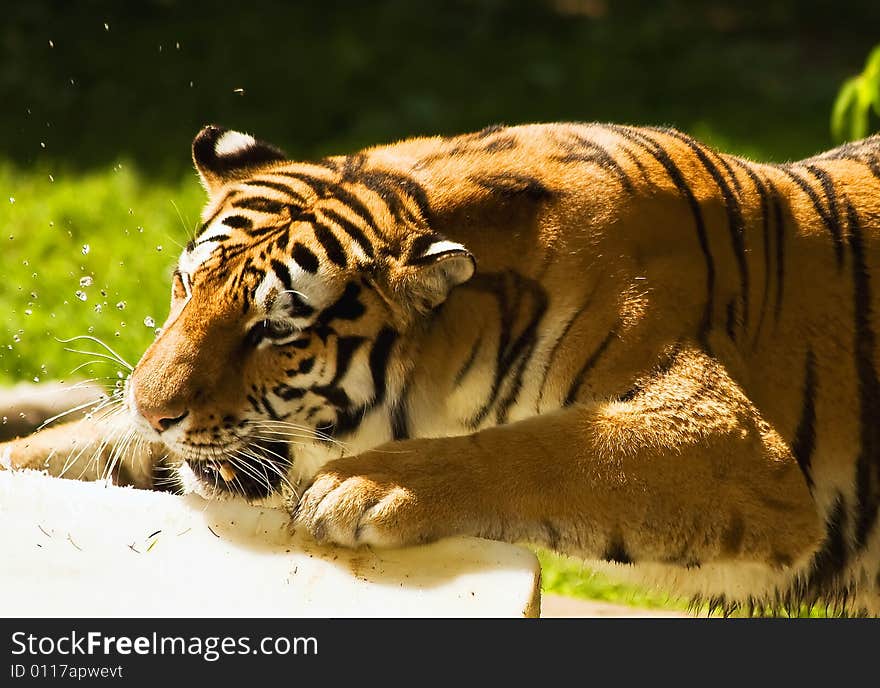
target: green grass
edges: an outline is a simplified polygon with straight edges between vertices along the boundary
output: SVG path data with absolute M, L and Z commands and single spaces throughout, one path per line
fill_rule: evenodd
M 179 185 L 147 181 L 124 162 L 106 170 L 79 175 L 18 169 L 9 164 L 0 166 L 2 249 L 3 278 L 0 282 L 0 302 L 3 306 L 0 334 L 0 382 L 40 379 L 63 379 L 90 357 L 64 352 L 65 346 L 98 350 L 93 344 L 65 345 L 56 340 L 88 334 L 101 338 L 130 362 L 135 362 L 153 337 L 153 328 L 143 324 L 147 317 L 161 324 L 167 312 L 170 268 L 197 222 L 204 195 L 194 176 Z M 94 366 L 94 374 L 114 375 L 114 366 Z
M 608 576 L 593 570 L 577 559 L 538 549 L 536 553 L 541 564 L 543 592 L 632 606 L 661 609 L 673 609 L 682 611 L 687 609 L 687 601 L 673 598 L 667 595 L 619 582 Z

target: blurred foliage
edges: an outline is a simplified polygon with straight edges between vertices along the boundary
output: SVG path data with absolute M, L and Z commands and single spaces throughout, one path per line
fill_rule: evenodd
M 870 123 L 872 111 L 875 117 L 880 117 L 880 44 L 870 53 L 862 73 L 846 80 L 841 88 L 833 107 L 831 124 L 834 137 L 839 142 L 862 138 L 868 135 L 872 128 Z
M 189 170 L 188 144 L 200 126 L 212 121 L 249 131 L 285 147 L 293 157 L 310 157 L 417 134 L 452 133 L 478 129 L 490 123 L 559 120 L 595 120 L 674 125 L 739 152 L 785 159 L 812 153 L 828 144 L 827 113 L 842 79 L 856 72 L 878 36 L 880 2 L 831 3 L 817 0 L 734 1 L 538 0 L 420 0 L 216 3 L 176 0 L 138 2 L 34 0 L 5 4 L 0 33 L 0 125 L 4 134 L 1 155 L 22 164 L 108 165 L 125 156 L 150 173 L 178 174 Z

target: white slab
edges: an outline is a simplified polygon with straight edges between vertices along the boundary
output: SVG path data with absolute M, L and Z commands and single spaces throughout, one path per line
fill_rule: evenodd
M 540 567 L 534 555 L 524 548 L 473 538 L 457 538 L 415 548 L 392 550 L 350 550 L 320 546 L 303 534 L 290 534 L 284 512 L 252 507 L 240 501 L 208 502 L 192 494 L 185 497 L 49 477 L 33 471 L 0 471 L 0 617 L 365 617 L 369 616 L 480 617 L 538 616 Z

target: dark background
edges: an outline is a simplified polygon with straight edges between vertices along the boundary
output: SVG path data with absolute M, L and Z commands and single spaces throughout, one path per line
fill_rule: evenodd
M 604 0 L 421 0 L 215 3 L 156 0 L 149 2 L 68 2 L 41 0 L 4 3 L 0 34 L 0 155 L 24 167 L 44 163 L 79 170 L 127 158 L 149 174 L 175 177 L 190 170 L 187 147 L 201 124 L 215 122 L 250 132 L 283 146 L 294 158 L 341 152 L 416 134 L 463 132 L 490 124 L 556 120 L 592 120 L 674 125 L 730 150 L 779 160 L 798 157 L 832 145 L 827 119 L 842 79 L 861 70 L 869 49 L 880 40 L 880 2 L 769 1 L 643 2 Z

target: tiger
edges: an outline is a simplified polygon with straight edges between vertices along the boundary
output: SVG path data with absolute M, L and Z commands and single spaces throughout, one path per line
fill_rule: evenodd
M 880 134 L 797 162 L 767 165 L 718 151 L 675 129 L 608 124 L 553 123 L 490 127 L 466 135 L 419 137 L 308 162 L 292 162 L 280 149 L 245 133 L 208 125 L 193 139 L 192 160 L 208 196 L 201 228 L 184 249 L 173 273 L 169 317 L 113 400 L 120 410 L 103 421 L 100 413 L 2 445 L 5 468 L 39 468 L 91 480 L 112 471 L 117 482 L 150 488 L 162 468 L 174 471 L 181 486 L 213 499 L 234 495 L 288 509 L 292 525 L 322 542 L 348 547 L 404 547 L 452 536 L 474 536 L 542 547 L 612 568 L 617 574 L 723 610 L 796 610 L 819 602 L 848 615 L 880 614 L 880 385 L 875 317 L 880 308 L 880 169 Z

